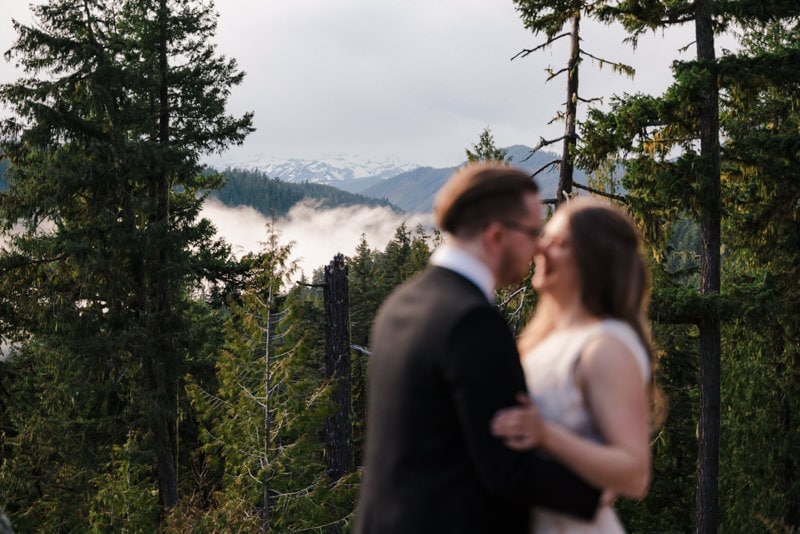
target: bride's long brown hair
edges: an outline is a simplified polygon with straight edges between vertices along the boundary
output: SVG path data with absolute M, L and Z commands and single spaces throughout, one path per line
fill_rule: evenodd
M 656 368 L 655 351 L 650 332 L 647 315 L 650 293 L 650 272 L 643 255 L 641 235 L 630 217 L 623 210 L 612 204 L 594 197 L 576 197 L 561 205 L 559 212 L 567 217 L 567 224 L 578 273 L 581 302 L 592 315 L 599 318 L 612 318 L 624 321 L 635 331 L 648 353 L 651 366 L 651 379 L 650 392 L 651 416 L 654 427 L 662 425 L 666 413 L 665 400 L 655 381 Z M 537 344 L 554 329 L 549 300 L 545 294 L 540 299 L 533 316 L 520 335 L 519 344 L 521 354 Z

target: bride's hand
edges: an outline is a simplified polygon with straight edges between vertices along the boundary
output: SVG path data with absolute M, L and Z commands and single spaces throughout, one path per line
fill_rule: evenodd
M 492 435 L 503 439 L 506 446 L 514 450 L 521 451 L 534 448 L 540 443 L 544 430 L 543 420 L 527 395 L 523 393 L 517 393 L 518 406 L 507 408 L 498 411 L 490 422 L 490 428 Z

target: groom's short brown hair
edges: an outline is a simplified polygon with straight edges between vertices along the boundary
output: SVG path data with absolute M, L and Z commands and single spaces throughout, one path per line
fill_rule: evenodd
M 466 165 L 457 170 L 438 192 L 435 198 L 434 211 L 436 222 L 440 229 L 453 235 L 469 237 L 483 229 L 491 223 L 497 221 L 521 218 L 528 214 L 524 202 L 524 193 L 538 193 L 539 189 L 535 182 L 526 172 L 502 162 L 475 162 Z

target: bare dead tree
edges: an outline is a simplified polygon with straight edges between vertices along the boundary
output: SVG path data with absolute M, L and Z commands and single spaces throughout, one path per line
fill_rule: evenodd
M 333 412 L 326 421 L 326 435 L 325 444 L 327 473 L 334 482 L 354 470 L 354 462 L 351 408 L 351 375 L 348 272 L 344 257 L 340 252 L 324 269 L 324 281 L 323 288 L 326 325 L 326 339 L 325 364 L 326 378 L 332 385 Z M 328 526 L 328 532 L 336 534 L 342 531 L 339 524 Z
M 569 58 L 566 67 L 556 70 L 547 68 L 547 81 L 562 75 L 567 75 L 566 98 L 563 111 L 559 111 L 550 122 L 564 121 L 565 126 L 564 135 L 551 139 L 540 138 L 539 144 L 531 150 L 531 156 L 543 147 L 558 143 L 562 144 L 561 157 L 543 166 L 534 173 L 532 177 L 552 167 L 559 166 L 559 178 L 555 199 L 545 199 L 543 203 L 557 206 L 569 197 L 575 187 L 618 200 L 620 197 L 574 183 L 574 157 L 579 139 L 577 132 L 577 112 L 579 103 L 590 103 L 601 99 L 597 98 L 585 99 L 579 95 L 579 67 L 585 56 L 596 62 L 602 67 L 609 64 L 614 71 L 633 76 L 633 68 L 622 63 L 607 60 L 587 52 L 581 46 L 580 30 L 581 10 L 575 10 L 567 18 L 559 19 L 570 24 L 570 30 L 555 34 L 537 24 L 530 26 L 535 31 L 546 31 L 548 37 L 545 42 L 531 49 L 524 49 L 510 59 L 522 58 L 547 47 L 559 40 L 568 38 L 570 42 Z

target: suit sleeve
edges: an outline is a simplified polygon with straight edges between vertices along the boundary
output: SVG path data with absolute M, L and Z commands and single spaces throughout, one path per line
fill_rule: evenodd
M 601 491 L 588 485 L 565 467 L 534 452 L 519 453 L 507 448 L 500 439 L 491 436 L 489 429 L 490 420 L 499 408 L 516 405 L 516 392 L 527 391 L 514 340 L 501 316 L 488 307 L 471 311 L 457 323 L 451 334 L 443 365 L 472 463 L 479 477 L 489 491 L 499 497 L 530 505 L 538 505 L 589 520 L 595 515 Z

